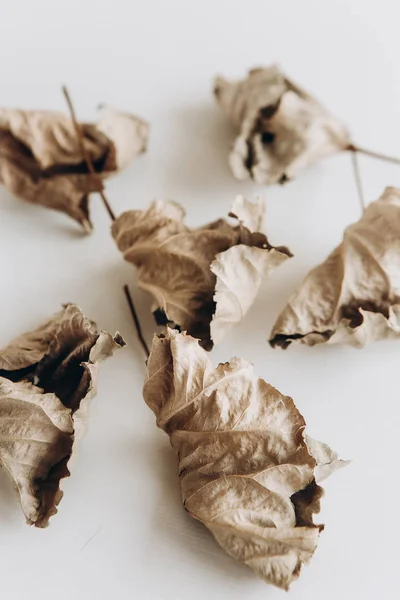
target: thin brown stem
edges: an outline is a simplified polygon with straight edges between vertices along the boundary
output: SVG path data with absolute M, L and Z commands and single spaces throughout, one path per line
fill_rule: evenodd
M 115 221 L 116 217 L 103 191 L 103 183 L 101 178 L 94 168 L 92 161 L 84 143 L 84 137 L 82 128 L 76 117 L 76 115 L 72 101 L 66 86 L 62 86 L 62 90 L 64 95 L 69 109 L 79 145 L 83 160 L 85 162 L 89 172 L 99 185 L 100 188 L 99 193 L 103 201 L 105 207 L 112 221 Z
M 400 165 L 400 158 L 395 157 L 387 155 L 366 149 L 353 144 L 351 144 L 346 148 L 353 153 L 360 153 L 383 161 L 390 162 L 394 164 Z
M 105 207 L 112 221 L 116 221 L 116 217 L 103 191 L 103 182 L 100 176 L 95 170 L 89 154 L 85 146 L 82 128 L 76 117 L 76 115 L 72 101 L 66 86 L 62 86 L 62 90 L 64 95 L 69 109 L 76 134 L 82 157 L 87 167 L 90 174 L 99 185 L 99 192 Z M 148 358 L 150 353 L 146 342 L 143 336 L 140 323 L 136 311 L 128 286 L 124 285 L 124 291 L 134 322 L 138 338 L 145 352 L 146 358 Z
M 357 151 L 353 151 L 351 155 L 354 175 L 358 194 L 359 200 L 361 207 L 362 212 L 364 212 L 366 206 L 363 192 L 361 179 L 359 166 L 358 159 L 358 155 Z
M 150 353 L 146 342 L 143 336 L 140 323 L 128 286 L 124 285 L 123 289 L 134 321 L 137 334 L 139 340 L 145 352 L 146 358 L 148 358 Z

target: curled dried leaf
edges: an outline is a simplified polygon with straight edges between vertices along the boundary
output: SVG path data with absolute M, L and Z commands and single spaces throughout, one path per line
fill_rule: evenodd
M 312 346 L 319 343 L 346 343 L 356 346 L 363 346 L 370 341 L 400 336 L 400 189 L 388 187 L 380 198 L 367 207 L 361 219 L 347 228 L 344 233 L 342 242 L 323 263 L 311 270 L 278 318 L 272 330 L 270 344 L 284 348 L 295 342 Z
M 89 193 L 101 190 L 101 180 L 92 177 L 83 158 L 72 120 L 67 116 L 60 113 L 41 111 L 26 111 L 11 109 L 0 109 L 0 181 L 14 194 L 30 202 L 64 212 L 90 231 L 91 227 L 88 202 Z M 129 161 L 146 148 L 148 133 L 148 125 L 135 116 L 106 107 L 101 109 L 100 116 L 97 124 L 82 123 L 83 142 L 96 172 L 103 178 L 125 167 Z
M 17 486 L 27 523 L 42 527 L 47 525 L 50 517 L 57 512 L 57 506 L 61 500 L 60 479 L 70 476 L 69 462 L 75 451 L 76 442 L 83 436 L 87 425 L 90 400 L 95 395 L 98 364 L 125 344 L 119 333 L 114 337 L 103 331 L 98 333 L 94 324 L 85 318 L 78 307 L 70 304 L 66 306 L 42 327 L 18 337 L 0 352 L 0 463 L 9 471 Z
M 223 337 L 230 327 L 240 322 L 254 301 L 264 276 L 292 255 L 286 247 L 272 247 L 264 234 L 260 232 L 263 216 L 262 202 L 252 203 L 239 196 L 234 203 L 231 216 L 235 218 L 235 226 L 222 219 L 196 229 L 190 229 L 184 223 L 184 209 L 176 203 L 159 201 L 152 203 L 148 210 L 124 212 L 112 225 L 112 234 L 125 259 L 137 266 L 140 286 L 154 297 L 152 309 L 159 324 L 170 323 L 200 339 L 204 348 L 209 349 Z
M 250 71 L 246 79 L 235 82 L 228 81 L 221 77 L 216 78 L 214 92 L 218 103 L 239 130 L 239 134 L 235 141 L 230 157 L 230 166 L 235 177 L 240 180 L 251 177 L 258 183 L 267 184 L 282 183 L 296 176 L 302 169 L 328 155 L 347 149 L 350 144 L 349 134 L 346 128 L 307 92 L 303 90 L 288 79 L 276 66 L 266 68 L 257 68 Z
M 156 415 L 157 425 L 167 433 L 178 456 L 178 465 L 183 503 L 190 515 L 205 524 L 225 551 L 237 560 L 246 564 L 265 581 L 286 589 L 298 577 L 302 564 L 308 562 L 315 550 L 322 527 L 313 523 L 313 514 L 319 512 L 319 501 L 323 493 L 317 482 L 319 474 L 325 476 L 344 464 L 326 445 L 306 438 L 304 434 L 305 421 L 290 398 L 283 395 L 256 375 L 251 364 L 238 357 L 214 369 L 205 352 L 192 337 L 168 329 L 166 336 L 155 337 L 148 363 L 148 371 L 143 390 L 144 399 Z M 320 461 L 324 470 L 318 473 Z

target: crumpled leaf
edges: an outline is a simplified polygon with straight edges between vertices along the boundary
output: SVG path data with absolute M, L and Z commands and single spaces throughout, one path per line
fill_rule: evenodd
M 10 473 L 16 484 L 27 523 L 40 527 L 46 526 L 51 516 L 57 512 L 56 508 L 63 495 L 60 489 L 60 480 L 70 475 L 70 459 L 74 454 L 77 442 L 83 435 L 87 425 L 90 400 L 95 395 L 98 364 L 126 344 L 118 333 L 113 337 L 105 331 L 98 333 L 93 323 L 87 320 L 77 306 L 69 304 L 42 327 L 18 337 L 0 352 L 0 462 Z
M 146 402 L 156 415 L 157 425 L 167 433 L 178 456 L 178 467 L 183 503 L 189 514 L 206 525 L 223 549 L 235 559 L 246 564 L 265 581 L 286 589 L 299 575 L 302 564 L 309 561 L 314 552 L 322 526 L 313 524 L 313 514 L 319 512 L 319 501 L 323 493 L 317 482 L 318 475 L 325 476 L 344 464 L 327 446 L 304 436 L 305 421 L 290 398 L 283 395 L 256 375 L 251 364 L 240 358 L 234 358 L 214 369 L 205 352 L 192 337 L 168 329 L 166 334 L 154 338 L 143 393 Z
M 323 263 L 312 270 L 306 277 L 278 318 L 272 330 L 270 345 L 285 348 L 294 342 L 311 345 L 324 342 L 333 343 L 346 343 L 356 346 L 363 346 L 369 341 L 400 336 L 400 190 L 389 186 L 380 198 L 366 208 L 361 219 L 347 228 L 344 233 L 342 242 Z
M 234 203 L 231 215 L 236 221 L 234 226 L 222 219 L 195 229 L 188 228 L 183 221 L 185 212 L 182 207 L 172 202 L 155 201 L 148 210 L 124 212 L 112 225 L 112 234 L 125 259 L 138 267 L 139 286 L 153 295 L 154 299 L 152 309 L 159 325 L 170 323 L 200 339 L 204 348 L 209 349 L 222 338 L 231 327 L 240 322 L 254 301 L 264 276 L 292 255 L 286 247 L 272 247 L 264 234 L 260 232 L 263 216 L 262 202 L 252 203 L 239 196 Z
M 348 130 L 314 98 L 292 82 L 275 66 L 251 69 L 246 79 L 235 82 L 228 81 L 221 77 L 216 78 L 214 91 L 217 101 L 239 131 L 230 155 L 230 166 L 235 177 L 240 180 L 251 178 L 262 184 L 282 183 L 296 176 L 302 169 L 328 155 L 347 149 L 351 145 Z
M 87 231 L 91 230 L 88 201 L 89 193 L 101 190 L 101 181 L 91 176 L 83 159 L 73 122 L 70 117 L 56 112 L 14 110 L 16 109 L 0 109 L 0 182 L 4 184 L 9 191 L 27 201 L 63 212 L 80 223 Z M 96 171 L 104 178 L 125 167 L 136 155 L 145 150 L 148 136 L 148 125 L 135 116 L 107 107 L 101 109 L 98 124 L 82 124 L 84 143 Z

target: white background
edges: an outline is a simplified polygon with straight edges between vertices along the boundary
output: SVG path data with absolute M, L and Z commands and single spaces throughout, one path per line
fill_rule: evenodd
M 107 192 L 115 211 L 145 207 L 154 197 L 175 199 L 186 206 L 189 224 L 200 224 L 226 214 L 234 195 L 266 192 L 268 232 L 272 243 L 288 245 L 295 255 L 266 282 L 248 317 L 210 356 L 215 364 L 238 354 L 255 363 L 258 373 L 284 393 L 292 395 L 309 424 L 309 434 L 327 442 L 354 463 L 328 480 L 320 521 L 326 524 L 317 552 L 289 593 L 291 599 L 398 599 L 395 583 L 399 561 L 398 476 L 400 409 L 399 370 L 400 342 L 379 342 L 361 351 L 346 347 L 292 347 L 285 352 L 271 349 L 265 341 L 283 304 L 310 267 L 322 260 L 340 240 L 343 228 L 361 215 L 348 154 L 328 159 L 283 188 L 268 188 L 235 182 L 226 164 L 233 131 L 212 100 L 212 77 L 217 73 L 240 78 L 252 66 L 277 62 L 299 83 L 312 91 L 351 127 L 355 142 L 400 157 L 400 7 L 394 0 L 238 0 L 164 1 L 2 0 L 0 7 L 0 104 L 12 107 L 66 110 L 59 85 L 67 83 L 81 119 L 94 119 L 99 101 L 135 112 L 152 123 L 149 151 L 108 184 Z M 28 528 L 10 483 L 0 473 L 0 597 L 9 600 L 98 600 L 269 599 L 284 598 L 284 593 L 258 580 L 251 571 L 225 555 L 207 531 L 182 510 L 173 450 L 140 396 L 145 367 L 121 289 L 124 282 L 130 282 L 148 341 L 154 330 L 148 298 L 136 289 L 134 269 L 122 261 L 109 234 L 109 220 L 98 196 L 91 197 L 94 234 L 85 238 L 75 223 L 62 214 L 35 207 L 14 198 L 0 188 L 0 342 L 3 346 L 14 336 L 43 322 L 66 301 L 76 302 L 103 328 L 122 331 L 129 345 L 101 368 L 98 395 L 92 405 L 90 430 L 81 445 L 72 476 L 63 483 L 65 498 L 47 530 Z M 400 168 L 364 158 L 360 161 L 366 200 L 375 200 L 387 185 L 400 185 Z

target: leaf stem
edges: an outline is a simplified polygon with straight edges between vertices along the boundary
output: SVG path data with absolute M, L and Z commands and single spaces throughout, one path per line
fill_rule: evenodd
M 123 288 L 130 310 L 132 316 L 134 321 L 138 338 L 141 344 L 147 359 L 150 354 L 149 349 L 145 340 L 143 336 L 140 323 L 128 286 L 124 284 Z
M 400 158 L 395 157 L 387 155 L 377 152 L 352 144 L 350 144 L 346 149 L 350 151 L 354 154 L 358 152 L 359 153 L 364 154 L 373 158 L 388 162 L 394 163 L 395 164 L 400 165 Z
M 355 179 L 359 200 L 362 212 L 363 213 L 366 207 L 363 191 L 361 179 L 358 159 L 358 155 L 357 151 L 352 151 L 351 157 L 352 159 L 353 171 Z
M 112 221 L 115 221 L 116 217 L 103 191 L 104 188 L 102 179 L 94 169 L 92 161 L 84 143 L 84 138 L 82 128 L 76 117 L 76 115 L 72 101 L 66 86 L 62 86 L 62 90 L 70 112 L 82 156 L 90 174 L 100 185 L 100 189 L 99 193 L 103 201 L 105 207 Z
M 64 95 L 69 109 L 79 145 L 83 159 L 87 166 L 88 170 L 91 175 L 100 185 L 100 195 L 111 220 L 114 222 L 116 218 L 115 214 L 110 205 L 104 193 L 103 188 L 104 190 L 103 182 L 99 174 L 95 170 L 89 154 L 84 144 L 84 138 L 82 128 L 76 117 L 76 115 L 72 101 L 66 86 L 62 86 L 62 90 Z M 140 323 L 128 286 L 124 285 L 124 291 L 134 322 L 138 338 L 143 348 L 147 359 L 150 353 L 146 342 L 143 336 Z

